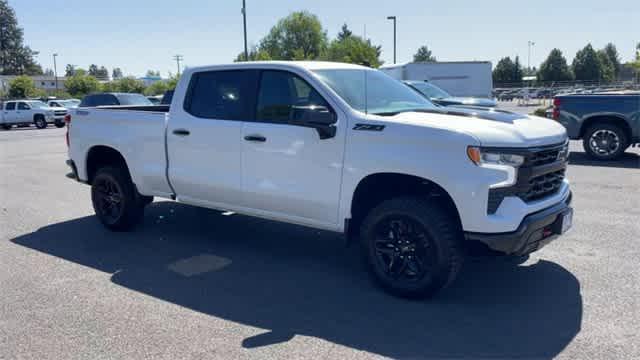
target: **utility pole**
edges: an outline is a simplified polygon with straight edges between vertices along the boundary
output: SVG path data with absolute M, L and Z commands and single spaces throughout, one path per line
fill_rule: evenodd
M 244 37 L 244 45 L 245 61 L 249 61 L 248 47 L 247 42 L 247 29 L 246 8 L 246 2 L 247 1 L 243 0 L 243 4 L 242 11 L 243 17 Z
M 177 71 L 178 69 L 177 75 L 179 78 L 181 70 L 180 65 L 181 61 L 183 60 L 183 56 L 181 55 L 176 55 L 172 58 L 177 61 Z
M 535 42 L 531 41 L 528 41 L 528 67 L 527 65 L 528 71 L 531 71 L 530 61 L 531 59 L 531 47 L 535 45 Z
M 397 39 L 396 24 L 397 20 L 396 16 L 388 16 L 387 19 L 389 20 L 393 20 L 393 25 L 394 31 L 393 29 L 394 35 L 394 53 L 393 60 L 395 65 L 396 62 L 396 52 L 397 48 L 396 47 Z
M 56 59 L 58 55 L 59 54 L 55 53 L 53 54 L 54 70 L 54 74 L 56 94 L 58 93 L 58 85 L 57 68 L 57 64 Z

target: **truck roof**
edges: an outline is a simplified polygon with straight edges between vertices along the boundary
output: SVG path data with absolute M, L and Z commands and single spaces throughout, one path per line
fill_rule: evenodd
M 190 72 L 194 72 L 221 69 L 231 69 L 254 68 L 268 67 L 276 65 L 277 66 L 297 68 L 309 70 L 332 69 L 371 69 L 364 66 L 346 63 L 319 61 L 251 61 L 249 62 L 241 62 L 229 64 L 214 65 L 194 67 L 187 70 Z

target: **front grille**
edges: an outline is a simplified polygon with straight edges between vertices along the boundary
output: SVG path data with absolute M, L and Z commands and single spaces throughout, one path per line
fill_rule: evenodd
M 505 197 L 513 196 L 518 197 L 526 203 L 544 199 L 557 193 L 560 189 L 565 176 L 568 150 L 568 144 L 562 144 L 541 149 L 530 149 L 520 153 L 525 156 L 525 163 L 519 168 L 517 182 L 513 187 L 490 189 L 489 193 L 487 209 L 487 214 L 494 214 L 497 210 Z
M 63 110 L 58 110 L 54 111 L 54 113 L 56 116 L 62 116 L 67 114 L 67 111 Z
M 564 179 L 566 170 L 562 168 L 562 170 L 557 171 L 536 177 L 529 180 L 529 188 L 528 190 L 517 194 L 523 201 L 528 202 L 539 200 L 556 193 L 560 188 Z

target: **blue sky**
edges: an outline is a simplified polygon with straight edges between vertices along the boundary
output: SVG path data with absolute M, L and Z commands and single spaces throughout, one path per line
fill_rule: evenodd
M 631 60 L 635 45 L 640 39 L 640 7 L 637 0 L 600 1 L 590 0 L 532 0 L 528 1 L 498 0 L 487 1 L 455 0 L 442 1 L 408 0 L 385 1 L 363 0 L 247 0 L 249 44 L 256 44 L 277 20 L 295 10 L 307 10 L 318 15 L 330 37 L 334 37 L 345 21 L 356 34 L 362 35 L 366 24 L 367 35 L 374 43 L 382 45 L 384 62 L 391 63 L 393 59 L 392 23 L 385 16 L 395 14 L 398 18 L 398 62 L 410 61 L 413 54 L 420 45 L 427 44 L 439 60 L 489 60 L 494 63 L 502 57 L 519 55 L 524 65 L 527 61 L 527 40 L 536 41 L 531 58 L 532 66 L 541 63 L 553 47 L 559 47 L 570 62 L 577 50 L 590 41 L 597 49 L 611 41 L 617 46 L 623 60 Z M 121 67 L 126 74 L 142 75 L 149 69 L 160 70 L 163 75 L 177 70 L 172 55 L 183 54 L 187 66 L 230 62 L 243 49 L 241 0 L 112 0 L 106 1 L 84 0 L 9 0 L 10 5 L 16 10 L 20 26 L 25 29 L 25 42 L 40 53 L 38 60 L 45 67 L 53 68 L 51 54 L 58 52 L 58 69 L 69 63 L 87 68 L 92 62 L 110 68 Z

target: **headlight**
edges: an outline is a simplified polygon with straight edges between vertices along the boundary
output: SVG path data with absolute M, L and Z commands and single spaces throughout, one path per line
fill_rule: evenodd
M 524 162 L 525 158 L 521 155 L 493 152 L 476 147 L 470 147 L 467 149 L 467 153 L 471 161 L 475 164 L 479 166 L 490 164 L 499 165 L 506 165 L 514 167 L 520 167 Z
M 518 168 L 525 162 L 525 156 L 514 154 L 502 153 L 492 150 L 482 149 L 478 147 L 467 147 L 467 154 L 470 160 L 477 166 L 490 169 L 502 171 L 506 173 L 506 179 L 497 183 L 490 185 L 490 188 L 508 187 L 514 185 L 517 181 L 517 174 Z

